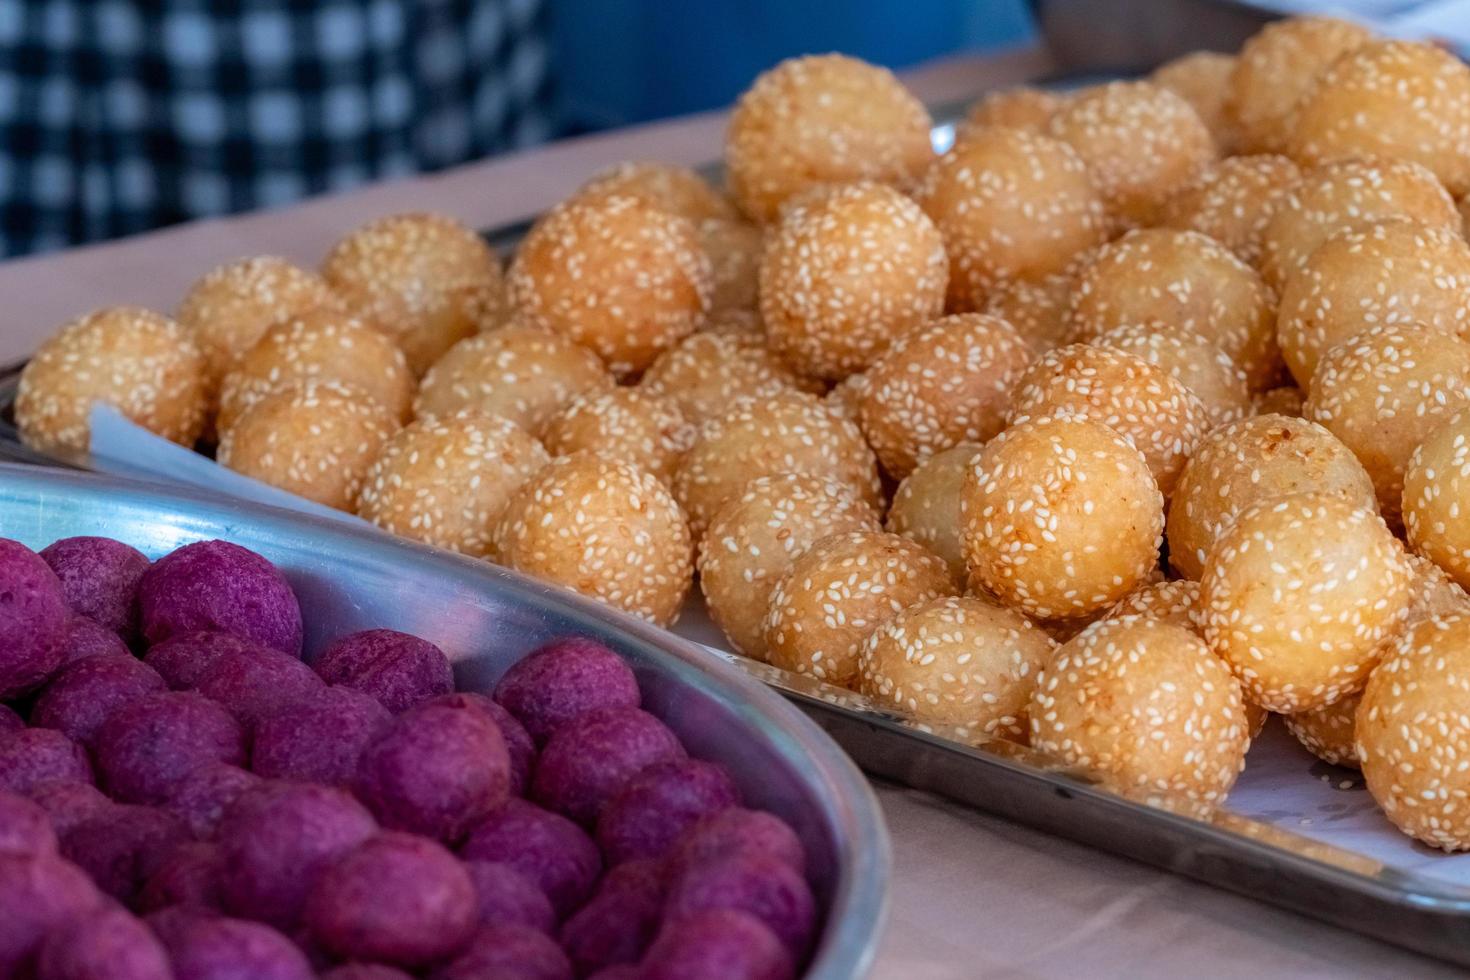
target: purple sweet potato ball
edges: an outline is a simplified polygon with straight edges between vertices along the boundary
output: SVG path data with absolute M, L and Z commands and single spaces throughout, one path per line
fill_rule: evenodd
M 217 916 L 199 916 L 189 915 L 159 933 L 169 953 L 175 980 L 312 980 L 314 973 L 304 954 L 284 935 L 261 923 Z
M 137 905 L 141 912 L 151 912 L 170 907 L 179 906 L 209 911 L 222 910 L 219 881 L 222 867 L 222 855 L 218 844 L 200 841 L 186 841 L 173 847 L 161 861 L 141 889 Z
M 172 975 L 167 954 L 162 944 L 144 922 L 123 909 L 107 908 L 51 932 L 41 947 L 36 972 L 37 980 L 168 980 Z
M 175 784 L 164 806 L 182 819 L 196 838 L 205 839 L 213 836 L 219 823 L 228 809 L 242 793 L 260 784 L 260 777 L 237 766 L 226 763 L 210 763 L 194 769 Z
M 68 619 L 61 642 L 62 654 L 60 667 L 96 656 L 132 657 L 132 652 L 118 635 L 84 616 L 74 615 Z
M 345 791 L 310 784 L 282 783 L 261 785 L 243 794 L 228 811 L 216 835 L 222 847 L 223 867 L 221 891 L 227 909 L 234 915 L 263 921 L 284 929 L 297 925 L 308 894 L 318 875 L 336 860 L 378 831 L 370 813 Z
M 536 756 L 536 745 L 519 721 L 501 706 L 487 696 L 471 692 L 457 692 L 434 699 L 433 703 L 467 706 L 480 710 L 496 724 L 505 742 L 511 765 L 511 793 L 520 797 L 525 793 Z
M 815 900 L 804 878 L 783 861 L 769 857 L 736 854 L 690 866 L 671 879 L 665 910 L 666 919 L 675 921 L 705 910 L 721 908 L 743 911 L 757 918 L 776 934 L 796 959 L 802 956 L 815 933 L 817 912 Z
M 99 889 L 126 904 L 131 904 L 144 883 L 161 865 L 171 850 L 188 837 L 187 829 L 176 816 L 158 807 L 130 805 L 118 805 L 102 811 L 68 831 L 61 839 L 61 854 L 89 874 Z
M 136 636 L 138 623 L 137 602 L 139 584 L 150 563 L 144 554 L 123 542 L 104 537 L 79 536 L 57 540 L 38 553 L 60 580 L 65 600 L 72 611 L 91 620 L 129 642 Z
M 102 900 L 93 883 L 81 869 L 59 857 L 0 855 L 0 925 L 0 977 L 24 976 L 32 966 L 41 943 L 49 933 L 95 911 Z
M 634 964 L 619 964 L 599 970 L 595 973 L 589 974 L 587 980 L 640 980 L 641 974 L 638 966 Z
M 736 910 L 712 908 L 666 926 L 650 948 L 639 968 L 639 980 L 791 980 L 794 972 L 790 955 L 776 935 L 754 916 Z
M 198 679 L 195 690 L 225 707 L 248 731 L 261 720 L 280 710 L 291 708 L 321 691 L 324 685 L 316 674 L 298 658 L 272 650 L 257 653 L 229 652 L 217 657 Z
M 284 576 L 265 558 L 243 547 L 225 541 L 213 540 L 188 544 L 157 560 L 144 574 L 139 585 L 140 626 L 147 641 L 153 645 L 179 634 L 211 629 L 230 633 L 290 655 L 300 657 L 303 633 L 299 602 Z
M 715 763 L 690 759 L 681 762 L 652 767 L 633 778 L 604 808 L 597 822 L 596 839 L 609 863 L 616 864 L 630 859 L 663 857 L 684 831 L 707 815 L 738 805 L 739 793 L 727 772 Z
M 538 743 L 546 742 L 557 728 L 590 711 L 618 708 L 637 708 L 641 701 L 638 685 L 632 671 L 623 660 L 602 644 L 586 638 L 569 638 L 554 642 L 533 652 L 511 667 L 499 682 L 494 692 L 494 699 L 514 715 Z
M 540 804 L 589 826 L 594 823 L 606 802 L 623 789 L 637 774 L 652 766 L 684 760 L 686 752 L 673 732 L 653 715 L 636 708 L 611 708 L 586 713 L 561 726 L 542 750 L 532 784 L 532 797 Z
M 556 942 L 541 931 L 522 926 L 482 926 L 465 949 L 453 960 L 430 973 L 431 980 L 572 980 L 574 975 L 571 964 Z
M 510 761 L 504 740 L 495 724 L 483 712 L 464 704 L 423 704 L 399 715 L 366 747 L 360 759 L 356 785 L 358 794 L 386 828 L 419 833 L 449 842 L 455 841 L 508 798 L 510 782 Z
M 388 629 L 371 629 L 341 637 L 325 650 L 315 664 L 316 670 L 325 681 L 356 689 L 374 697 L 394 714 L 454 690 L 453 672 L 448 658 L 437 646 L 416 636 Z
M 319 974 L 320 980 L 411 980 L 410 975 L 393 967 L 380 964 L 350 963 L 335 967 Z
M 12 793 L 0 792 L 0 855 L 23 856 L 54 855 L 58 848 L 57 837 L 46 811 L 30 799 Z
M 806 862 L 804 849 L 794 830 L 779 818 L 768 812 L 737 807 L 733 807 L 707 816 L 688 829 L 678 841 L 670 856 L 670 872 L 676 874 L 693 865 L 735 854 L 771 857 L 786 863 L 800 874 L 805 874 Z
M 21 730 L 26 727 L 25 721 L 13 709 L 6 705 L 0 703 L 0 738 L 12 732 Z
M 411 834 L 386 832 L 373 837 L 339 858 L 318 877 L 307 899 L 304 915 L 310 934 L 330 953 L 344 960 L 356 959 L 419 968 L 450 956 L 471 938 L 478 922 L 474 882 L 453 854 L 437 842 Z
M 470 860 L 463 864 L 474 886 L 477 899 L 477 924 L 510 924 L 527 926 L 551 934 L 556 927 L 556 913 L 547 896 L 535 882 L 509 865 L 496 861 Z
M 17 541 L 0 538 L 0 700 L 28 692 L 42 683 L 60 665 L 65 628 L 71 613 L 66 603 L 61 582 L 41 557 Z
M 217 631 L 200 631 L 173 636 L 151 647 L 143 659 L 161 675 L 172 690 L 193 690 L 217 659 L 227 655 L 274 652 L 270 648 L 234 635 Z
M 590 895 L 602 868 L 601 856 L 591 838 L 572 821 L 519 798 L 512 798 L 487 817 L 472 830 L 461 848 L 461 857 L 468 861 L 490 861 L 505 864 L 537 884 L 561 917 L 570 913 Z
M 71 663 L 61 669 L 41 691 L 31 711 L 31 725 L 59 730 L 83 745 L 91 745 L 102 724 L 118 709 L 150 694 L 166 690 L 166 684 L 154 669 L 123 651 L 122 655 L 98 655 Z
M 58 837 L 63 836 L 74 827 L 91 818 L 101 811 L 116 805 L 92 784 L 68 779 L 44 781 L 31 787 L 25 795 L 45 811 L 52 827 Z
M 363 750 L 387 725 L 391 717 L 387 709 L 371 696 L 347 687 L 333 686 L 320 689 L 296 704 L 257 722 L 254 730 L 251 768 L 260 776 L 349 787 L 355 778 L 359 759 Z
M 97 761 L 104 787 L 117 799 L 135 803 L 161 803 L 167 800 L 177 783 L 196 768 L 219 762 L 241 766 L 245 761 L 245 735 L 239 723 L 222 707 L 200 694 L 189 692 L 162 692 L 143 697 L 116 710 L 98 730 L 95 741 Z
M 562 945 L 581 976 L 611 965 L 637 962 L 657 932 L 660 924 L 665 890 L 661 864 L 651 860 L 631 860 L 613 869 L 603 880 L 594 896 L 562 925 L 559 936 Z
M 26 795 L 30 789 L 44 782 L 60 780 L 88 783 L 93 782 L 92 770 L 85 749 L 61 732 L 42 728 L 27 728 L 0 737 L 0 790 Z

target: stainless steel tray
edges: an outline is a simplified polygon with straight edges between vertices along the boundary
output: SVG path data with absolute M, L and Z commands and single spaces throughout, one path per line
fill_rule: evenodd
M 608 644 L 629 662 L 641 683 L 646 706 L 670 724 L 694 755 L 724 763 L 735 773 L 747 802 L 781 815 L 795 827 L 808 848 L 813 886 L 826 913 L 825 928 L 807 977 L 843 980 L 866 973 L 882 930 L 890 862 L 888 838 L 877 803 L 861 773 L 815 725 L 769 690 L 679 638 L 559 589 L 550 588 L 495 567 L 336 522 L 147 484 L 51 469 L 0 464 L 0 533 L 37 549 L 63 536 L 90 534 L 119 537 L 155 557 L 184 543 L 218 536 L 256 550 L 283 568 L 303 605 L 308 660 L 341 633 L 372 627 L 396 628 L 430 638 L 451 656 L 461 688 L 487 690 L 511 663 L 543 643 L 568 634 L 590 635 Z

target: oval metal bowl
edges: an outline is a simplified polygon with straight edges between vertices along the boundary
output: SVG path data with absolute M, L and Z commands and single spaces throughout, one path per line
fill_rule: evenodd
M 0 533 L 37 549 L 60 537 L 103 534 L 128 542 L 154 558 L 190 541 L 221 537 L 259 552 L 281 567 L 298 594 L 305 618 L 307 659 L 342 633 L 373 627 L 393 628 L 423 636 L 439 645 L 452 658 L 461 689 L 488 690 L 509 665 L 544 642 L 573 633 L 594 637 L 617 651 L 634 668 L 648 708 L 677 731 L 692 754 L 728 766 L 749 803 L 780 815 L 794 826 L 808 848 L 812 883 L 826 919 L 807 977 L 837 980 L 862 975 L 871 963 L 885 914 L 890 857 L 887 833 L 874 796 L 858 769 L 818 727 L 779 696 L 687 641 L 562 590 L 546 587 L 499 568 L 343 524 L 143 483 L 25 466 L 0 465 Z

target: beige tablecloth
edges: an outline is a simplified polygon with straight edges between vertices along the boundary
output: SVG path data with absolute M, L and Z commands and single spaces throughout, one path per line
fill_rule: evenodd
M 1024 978 L 1264 977 L 1431 977 L 1460 975 L 1442 965 L 1285 912 L 987 817 L 921 793 L 881 785 L 879 794 L 892 832 L 895 860 L 890 922 L 882 940 L 874 977 L 902 980 L 961 977 Z M 480 228 L 497 225 L 542 211 L 598 168 L 630 158 L 702 163 L 718 155 L 723 119 L 714 114 L 580 139 L 431 176 L 388 183 L 275 211 L 187 225 L 119 242 L 0 264 L 0 365 L 23 358 L 60 323 L 95 306 L 125 302 L 170 310 L 190 281 L 213 264 L 250 254 L 277 253 L 310 265 L 352 224 L 396 210 L 438 208 Z M 1023 51 L 1003 56 L 941 63 L 910 74 L 909 81 L 927 102 L 943 102 L 1040 75 L 1050 67 L 1044 55 Z

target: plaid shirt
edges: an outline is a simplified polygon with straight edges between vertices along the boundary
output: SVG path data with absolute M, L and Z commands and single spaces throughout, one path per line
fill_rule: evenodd
M 275 205 L 375 179 L 449 165 L 547 137 L 546 13 L 544 0 L 12 0 L 0 3 L 0 255 L 12 255 L 123 235 L 182 220 Z

